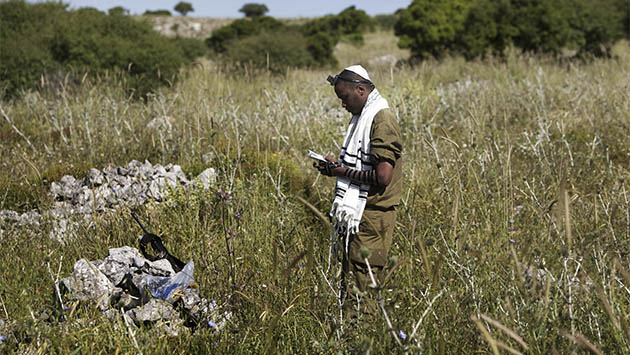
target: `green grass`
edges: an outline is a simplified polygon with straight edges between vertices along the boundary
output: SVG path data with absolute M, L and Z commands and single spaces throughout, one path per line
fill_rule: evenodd
M 510 53 L 507 58 L 473 62 L 452 58 L 394 70 L 375 68 L 369 73 L 398 116 L 404 138 L 405 189 L 391 252 L 400 262 L 382 293 L 395 333 L 402 329 L 408 336 L 401 343 L 413 353 L 491 353 L 493 346 L 538 354 L 585 352 L 588 342 L 605 354 L 630 352 L 630 264 L 630 197 L 626 187 L 630 149 L 625 133 L 628 127 L 630 52 L 626 43 L 617 47 L 618 60 L 557 63 L 552 60 Z M 137 212 L 150 228 L 166 236 L 167 247 L 183 260 L 194 259 L 202 296 L 214 299 L 235 316 L 223 332 L 199 331 L 174 338 L 153 337 L 147 328 L 135 333 L 143 353 L 302 353 L 361 352 L 370 347 L 372 353 L 397 352 L 399 348 L 383 317 L 358 323 L 356 331 L 337 337 L 337 305 L 321 270 L 326 268 L 329 233 L 312 210 L 297 199 L 298 195 L 327 214 L 334 181 L 318 177 L 305 155 L 307 149 L 334 154 L 349 118 L 325 80 L 328 71 L 292 70 L 284 78 L 249 72 L 234 75 L 209 61 L 187 70 L 185 79 L 142 102 L 127 99 L 115 82 L 100 81 L 68 93 L 48 94 L 27 93 L 20 99 L 0 104 L 7 117 L 0 120 L 0 185 L 0 205 L 16 209 L 49 204 L 43 193 L 53 177 L 135 160 L 179 164 L 190 174 L 203 170 L 202 154 L 215 152 L 211 165 L 220 173 L 216 188 L 231 192 L 228 200 L 211 191 L 174 191 L 169 202 L 145 206 Z M 33 320 L 44 308 L 52 312 L 52 285 L 46 262 L 55 272 L 62 257 L 61 276 L 67 276 L 78 258 L 105 258 L 108 248 L 136 244 L 139 231 L 126 209 L 98 216 L 91 227 L 81 228 L 75 241 L 63 245 L 49 239 L 46 224 L 39 230 L 7 225 L 0 241 L 0 318 L 12 325 L 13 335 L 0 344 L 0 350 L 63 353 L 133 353 L 137 351 L 122 322 L 105 319 L 91 304 L 80 304 L 64 323 Z M 395 40 L 390 33 L 367 34 L 365 47 L 339 46 L 340 69 L 359 55 L 361 63 L 388 53 Z M 169 116 L 173 122 L 173 137 L 162 137 L 144 127 L 156 116 Z

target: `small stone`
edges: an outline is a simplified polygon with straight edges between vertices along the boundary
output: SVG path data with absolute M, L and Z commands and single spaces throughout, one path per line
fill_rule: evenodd
M 103 173 L 99 170 L 94 168 L 91 168 L 86 175 L 83 182 L 85 186 L 92 187 L 97 187 L 103 184 L 105 180 Z
M 61 283 L 70 293 L 69 298 L 82 301 L 89 300 L 97 301 L 99 309 L 104 310 L 109 307 L 109 297 L 114 290 L 114 286 L 110 280 L 92 264 L 85 259 L 79 259 L 74 265 L 74 270 L 71 276 L 62 280 Z
M 206 169 L 197 176 L 193 181 L 202 185 L 204 189 L 207 189 L 211 187 L 211 185 L 215 183 L 217 178 L 217 173 L 216 173 L 214 168 L 210 168 Z
M 169 303 L 163 300 L 157 299 L 151 299 L 148 303 L 143 306 L 139 308 L 132 309 L 132 316 L 135 321 L 139 323 L 148 322 L 154 322 L 160 320 L 170 320 L 178 318 L 177 313 Z

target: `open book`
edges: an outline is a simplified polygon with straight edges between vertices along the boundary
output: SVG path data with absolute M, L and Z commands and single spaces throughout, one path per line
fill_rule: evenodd
M 313 159 L 324 162 L 327 162 L 325 158 L 321 155 L 310 150 L 308 152 L 308 156 Z

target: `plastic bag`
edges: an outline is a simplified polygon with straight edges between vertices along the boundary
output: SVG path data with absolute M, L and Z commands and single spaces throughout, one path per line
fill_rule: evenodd
M 144 287 L 151 293 L 152 297 L 166 300 L 170 303 L 174 303 L 175 299 L 172 297 L 175 290 L 181 287 L 186 287 L 195 282 L 193 277 L 194 267 L 194 263 L 191 259 L 184 267 L 181 271 L 170 277 L 152 276 L 148 276 L 143 279 Z

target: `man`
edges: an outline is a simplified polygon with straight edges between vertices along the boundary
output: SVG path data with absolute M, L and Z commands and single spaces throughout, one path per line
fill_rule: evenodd
M 370 281 L 367 265 L 364 260 L 366 247 L 370 252 L 367 259 L 373 274 L 377 277 L 387 262 L 396 220 L 396 208 L 400 201 L 402 190 L 402 166 L 401 162 L 402 142 L 399 126 L 395 116 L 372 82 L 367 72 L 362 66 L 356 65 L 344 69 L 338 76 L 328 78 L 344 108 L 353 114 L 346 134 L 338 161 L 326 156 L 327 163 L 322 162 L 313 164 L 324 175 L 337 177 L 337 181 L 331 215 L 334 220 L 337 237 L 345 240 L 344 261 L 343 272 L 353 271 L 359 291 L 365 291 Z

